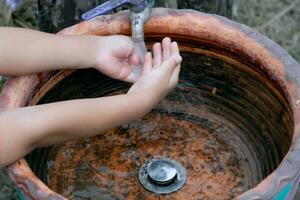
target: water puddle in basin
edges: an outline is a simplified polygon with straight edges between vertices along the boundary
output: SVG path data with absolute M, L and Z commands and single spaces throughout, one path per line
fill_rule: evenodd
M 100 199 L 111 200 L 115 199 L 146 200 L 154 200 L 163 199 L 167 200 L 180 199 L 194 200 L 203 199 L 231 199 L 246 190 L 244 172 L 240 162 L 240 158 L 233 147 L 224 142 L 217 134 L 189 120 L 183 119 L 179 119 L 175 117 L 157 113 L 151 113 L 142 120 L 136 121 L 128 125 L 113 129 L 101 135 L 91 139 L 69 142 L 63 145 L 52 148 L 48 165 L 48 184 L 50 188 L 70 199 Z M 140 167 L 146 160 L 158 156 L 165 156 L 176 160 L 182 164 L 187 170 L 187 181 L 184 187 L 177 192 L 166 195 L 157 195 L 149 192 L 142 187 L 137 176 Z

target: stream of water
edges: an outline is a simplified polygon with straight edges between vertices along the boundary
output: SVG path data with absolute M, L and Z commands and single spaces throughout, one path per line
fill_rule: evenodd
M 138 56 L 140 63 L 140 64 L 133 67 L 133 72 L 136 78 L 140 76 L 142 72 L 144 63 L 144 57 L 147 52 L 147 49 L 144 41 L 140 41 L 138 42 L 133 42 L 134 46 L 134 48 Z

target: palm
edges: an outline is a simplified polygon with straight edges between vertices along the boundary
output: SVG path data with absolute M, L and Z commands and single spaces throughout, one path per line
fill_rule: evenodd
M 131 82 L 135 82 L 137 79 L 140 73 L 139 73 L 141 66 L 140 64 L 139 66 L 139 61 L 136 57 L 136 55 L 131 55 L 129 56 L 117 57 L 107 58 L 111 61 L 109 62 L 108 62 L 106 67 L 102 70 L 103 73 L 111 77 L 112 78 L 124 81 Z
M 180 64 L 182 60 L 180 55 L 178 46 L 176 42 L 171 43 L 170 38 L 165 38 L 162 43 L 163 45 L 162 49 L 160 43 L 156 43 L 153 48 L 153 59 L 151 53 L 147 53 L 145 57 L 145 61 L 142 75 L 136 83 L 130 88 L 129 93 L 139 92 L 144 91 L 154 91 L 162 96 L 159 97 L 162 97 L 168 93 L 171 89 L 175 87 L 178 82 L 178 77 L 180 70 Z
M 99 58 L 98 62 L 97 67 L 101 72 L 110 77 L 116 79 L 129 82 L 134 82 L 138 79 L 138 75 L 137 71 L 140 62 L 137 54 L 133 44 L 129 37 L 121 36 L 111 36 L 108 38 L 101 44 L 107 48 L 99 52 Z

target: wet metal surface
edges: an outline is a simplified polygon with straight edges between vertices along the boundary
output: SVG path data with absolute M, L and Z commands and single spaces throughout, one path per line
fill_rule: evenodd
M 195 198 L 208 199 L 231 199 L 249 188 L 249 180 L 246 176 L 245 161 L 233 147 L 227 144 L 215 134 L 190 121 L 175 118 L 158 114 L 151 114 L 142 121 L 138 121 L 127 126 L 112 130 L 99 137 L 84 141 L 71 142 L 53 149 L 51 151 L 45 168 L 48 169 L 48 181 L 45 180 L 52 189 L 70 199 L 82 199 L 87 198 L 93 200 L 101 198 L 116 199 L 142 199 L 147 200 L 172 199 L 191 199 Z M 140 184 L 138 176 L 138 171 L 143 163 L 152 158 L 160 155 L 173 158 L 180 162 L 187 169 L 187 180 L 185 186 L 176 192 L 166 195 L 160 196 L 148 191 Z M 179 127 L 183 133 L 178 132 L 173 136 L 169 133 L 173 126 Z M 157 126 L 153 120 L 160 118 L 160 122 Z
M 289 148 L 291 138 L 288 133 L 292 126 L 290 113 L 279 93 L 273 92 L 273 87 L 266 84 L 265 78 L 253 71 L 244 69 L 217 59 L 189 52 L 183 53 L 183 63 L 179 86 L 149 114 L 145 118 L 109 131 L 89 140 L 71 142 L 48 149 L 48 153 L 44 153 L 44 163 L 38 162 L 37 166 L 30 160 L 37 157 L 34 152 L 28 159 L 37 175 L 50 185 L 51 189 L 71 199 L 78 198 L 85 198 L 96 199 L 100 196 L 113 199 L 144 199 L 148 200 L 161 199 L 231 199 L 254 186 L 275 169 Z M 108 78 L 93 70 L 78 71 L 67 77 L 45 94 L 39 103 L 44 103 L 72 99 L 112 95 L 126 92 L 129 85 Z M 147 160 L 158 156 L 168 157 L 180 162 L 187 171 L 187 178 L 186 185 L 178 191 L 161 197 L 146 191 L 140 183 L 137 174 L 139 169 Z

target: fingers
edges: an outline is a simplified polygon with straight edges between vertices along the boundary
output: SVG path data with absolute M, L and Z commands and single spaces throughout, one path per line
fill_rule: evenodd
M 173 72 L 170 79 L 169 84 L 172 85 L 176 86 L 177 85 L 180 72 L 181 68 L 181 64 L 178 64 L 173 71 Z
M 172 42 L 170 48 L 170 55 L 173 56 L 179 56 L 179 48 L 177 42 Z
M 168 73 L 170 78 L 171 78 L 171 74 L 172 76 L 174 70 L 176 67 L 176 66 L 180 65 L 181 61 L 182 61 L 182 57 L 177 55 L 178 56 L 173 56 L 166 60 L 162 65 L 162 66 L 166 71 L 166 73 Z
M 167 60 L 170 56 L 170 53 L 171 39 L 167 37 L 165 38 L 164 38 L 162 42 L 163 54 L 163 61 Z
M 162 44 L 162 45 L 159 43 L 155 43 L 153 46 L 153 68 L 155 68 L 159 67 L 162 63 L 164 61 L 165 61 L 171 57 L 169 56 L 179 56 L 179 49 L 176 41 L 171 43 L 171 39 L 167 37 L 163 39 Z
M 138 77 L 137 76 L 131 68 L 131 67 L 126 68 L 129 70 L 130 70 L 127 74 L 127 76 L 125 76 L 124 81 L 130 82 L 131 83 L 135 83 L 137 81 Z M 124 79 L 119 79 L 122 80 Z
M 133 54 L 131 55 L 130 55 L 129 59 L 129 63 L 132 65 L 139 65 L 140 63 L 139 56 L 137 54 Z
M 181 61 L 182 61 L 182 57 L 180 56 L 179 49 L 177 42 L 171 42 L 170 38 L 165 38 L 163 41 L 163 48 L 164 60 L 165 58 L 164 62 L 167 62 L 166 67 L 168 67 L 170 71 L 169 72 L 171 77 L 172 72 L 173 74 L 173 70 L 177 67 L 176 66 L 180 65 Z M 167 51 L 167 53 L 164 52 Z M 168 50 L 167 48 L 168 45 Z
M 115 41 L 117 45 L 115 46 L 118 47 L 113 49 L 113 53 L 116 58 L 120 58 L 121 59 L 125 58 L 127 59 L 134 51 L 133 43 L 129 37 L 125 36 L 105 36 L 112 39 L 113 44 Z
M 143 68 L 139 61 L 138 57 L 132 59 L 137 59 L 137 61 L 131 60 L 131 71 L 128 77 L 127 81 L 133 83 L 135 83 L 139 78 L 145 74 L 149 73 L 152 69 L 152 54 L 150 53 L 146 53 L 145 56 L 144 60 L 144 64 Z
M 154 55 L 153 62 L 153 68 L 156 68 L 160 66 L 162 62 L 162 53 L 161 44 L 159 43 L 155 43 L 153 47 L 153 57 Z
M 145 54 L 145 60 L 144 65 L 143 72 L 142 74 L 144 75 L 150 72 L 151 71 L 153 66 L 152 61 L 152 54 L 149 52 Z
M 182 60 L 182 57 L 180 56 L 178 44 L 175 42 L 171 42 L 171 39 L 167 37 L 163 39 L 162 44 L 156 42 L 153 46 L 153 60 L 152 58 L 152 54 L 148 52 L 145 56 L 145 60 L 144 67 L 142 75 L 146 75 L 147 74 L 153 69 L 162 67 L 163 69 L 162 73 L 164 73 L 168 78 L 170 82 L 173 82 L 178 80 L 178 76 L 180 71 L 180 64 Z

